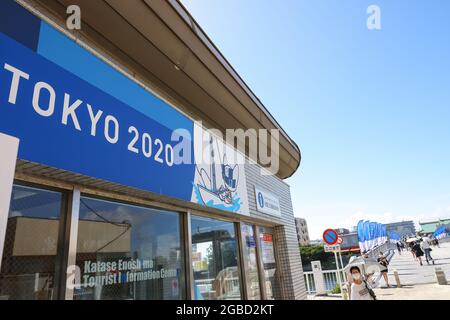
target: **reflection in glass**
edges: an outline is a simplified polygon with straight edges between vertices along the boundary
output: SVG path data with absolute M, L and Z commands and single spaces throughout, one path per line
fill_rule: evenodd
M 259 227 L 260 249 L 264 270 L 265 284 L 267 299 L 271 300 L 280 298 L 276 296 L 279 290 L 278 291 L 277 273 L 276 275 L 277 270 L 274 247 L 274 232 L 272 228 Z
M 0 299 L 12 299 L 41 300 L 56 299 L 55 280 L 55 272 L 58 255 L 58 241 L 61 211 L 63 198 L 61 193 L 15 185 L 13 188 L 6 234 L 0 278 Z
M 200 217 L 192 216 L 191 221 L 192 245 L 192 262 L 194 274 L 194 298 L 197 300 L 210 300 L 241 299 L 240 286 L 240 282 L 237 253 L 237 246 L 234 225 L 233 223 Z
M 243 245 L 243 260 L 246 271 L 246 277 L 247 295 L 249 300 L 257 300 L 261 299 L 260 290 L 258 269 L 258 265 L 256 253 L 256 241 L 253 226 L 242 223 L 241 226 L 241 233 Z
M 76 264 L 80 268 L 81 276 L 79 282 L 80 286 L 75 290 L 74 299 L 117 300 L 117 299 L 142 300 L 185 299 L 183 256 L 180 235 L 180 218 L 178 213 L 171 212 L 82 197 L 80 207 Z

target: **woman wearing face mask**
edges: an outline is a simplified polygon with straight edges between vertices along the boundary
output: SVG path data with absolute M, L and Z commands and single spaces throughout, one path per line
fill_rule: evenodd
M 352 266 L 350 269 L 351 278 L 350 297 L 351 300 L 375 300 L 376 297 L 373 291 L 367 283 L 362 277 L 360 269 L 356 266 Z

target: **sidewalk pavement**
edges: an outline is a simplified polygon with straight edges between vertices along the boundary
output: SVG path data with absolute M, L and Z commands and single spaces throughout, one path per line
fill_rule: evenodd
M 374 290 L 377 296 L 377 300 L 450 300 L 450 285 L 440 285 L 433 283 L 435 284 L 422 284 L 410 286 L 405 286 L 401 288 L 389 288 L 381 289 L 379 288 Z
M 414 259 L 412 253 L 409 251 L 402 251 L 400 255 L 396 250 L 395 254 L 390 262 L 388 275 L 390 284 L 395 286 L 394 270 L 398 271 L 400 280 L 402 285 L 414 285 L 436 283 L 435 268 L 438 267 L 442 268 L 446 275 L 448 280 L 450 280 L 450 242 L 440 244 L 440 248 L 436 247 L 432 247 L 431 256 L 435 259 L 435 264 L 427 264 L 424 257 L 422 257 L 423 266 L 420 266 L 419 261 Z M 384 279 L 380 279 L 381 286 L 385 286 Z
M 401 288 L 378 288 L 374 290 L 376 294 L 378 300 L 450 300 L 450 285 L 426 284 L 418 284 L 420 285 L 409 286 L 405 286 Z M 342 300 L 341 295 L 333 294 L 325 296 L 317 296 L 309 295 L 307 300 Z

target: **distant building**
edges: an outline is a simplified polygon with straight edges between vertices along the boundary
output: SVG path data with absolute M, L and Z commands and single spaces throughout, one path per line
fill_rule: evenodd
M 295 218 L 295 222 L 297 234 L 298 242 L 300 246 L 305 246 L 310 244 L 310 240 L 307 225 L 306 220 L 302 218 Z
M 410 236 L 414 236 L 416 233 L 416 229 L 413 221 L 402 221 L 400 222 L 388 223 L 384 225 L 386 225 L 386 229 L 388 236 L 390 232 L 395 232 L 402 238 Z
M 337 235 L 342 235 L 350 233 L 350 230 L 345 228 L 335 228 L 337 229 L 333 229 L 339 234 Z
M 419 233 L 423 235 L 432 233 L 440 226 L 450 224 L 450 218 L 441 218 L 443 219 L 439 219 L 424 221 L 420 221 L 419 224 L 420 228 Z
M 348 232 L 344 234 L 339 235 L 343 240 L 341 245 L 340 245 L 343 252 L 350 251 L 355 251 L 353 252 L 359 251 L 359 245 L 358 236 L 356 232 Z

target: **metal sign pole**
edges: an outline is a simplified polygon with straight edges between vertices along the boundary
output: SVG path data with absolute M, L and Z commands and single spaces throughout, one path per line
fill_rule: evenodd
M 339 250 L 339 257 L 341 265 L 341 269 L 343 272 L 344 266 L 342 258 L 341 250 Z M 342 273 L 341 271 L 341 275 L 342 277 L 344 283 L 345 281 L 345 279 L 343 274 Z
M 344 291 L 342 286 L 345 284 L 345 279 L 343 271 L 344 271 L 344 266 L 342 258 L 341 250 L 339 250 L 339 255 L 341 266 L 341 271 L 339 272 L 341 276 L 342 280 L 341 287 L 341 294 L 343 299 L 345 299 L 345 296 Z
M 339 283 L 341 290 L 341 294 L 342 292 L 342 285 L 341 278 L 339 270 L 340 268 L 339 269 L 339 264 L 336 251 L 334 250 L 333 252 L 335 257 L 336 267 L 336 272 L 337 280 Z

